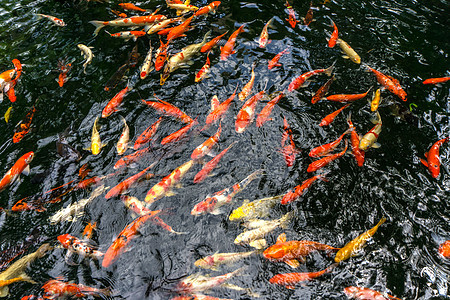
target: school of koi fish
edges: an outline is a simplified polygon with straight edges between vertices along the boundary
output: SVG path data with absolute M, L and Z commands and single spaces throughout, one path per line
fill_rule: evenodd
M 236 49 L 243 33 L 262 30 L 253 43 L 263 51 L 271 45 L 270 33 L 274 25 L 291 27 L 293 34 L 297 28 L 314 26 L 313 14 L 327 3 L 312 4 L 301 19 L 289 1 L 285 3 L 286 19 L 268 18 L 263 28 L 250 28 L 253 24 L 242 24 L 216 35 L 212 29 L 205 30 L 197 43 L 186 45 L 177 53 L 178 44 L 198 26 L 217 21 L 214 16 L 227 2 L 214 1 L 202 6 L 176 0 L 166 0 L 153 9 L 130 3 L 107 3 L 111 13 L 119 18 L 107 21 L 93 20 L 87 26 L 96 38 L 104 34 L 136 44 L 128 59 L 105 84 L 104 91 L 111 91 L 122 85 L 127 85 L 116 93 L 92 120 L 90 143 L 81 153 L 69 143 L 65 134 L 59 134 L 56 151 L 65 159 L 79 162 L 85 154 L 101 156 L 109 144 L 103 142 L 101 128 L 115 115 L 120 115 L 122 130 L 115 144 L 116 157 L 113 173 L 90 177 L 89 163 L 79 166 L 78 178 L 72 178 L 64 184 L 18 200 L 9 208 L 2 209 L 6 216 L 54 211 L 48 221 L 50 225 L 83 223 L 84 230 L 77 235 L 60 232 L 56 239 L 43 241 L 31 236 L 34 242 L 25 241 L 21 248 L 1 253 L 0 297 L 6 297 L 17 282 L 41 286 L 31 295 L 24 295 L 21 299 L 53 299 L 95 297 L 116 299 L 123 298 L 113 287 L 93 287 L 74 282 L 66 273 L 41 283 L 26 273 L 31 263 L 59 249 L 66 251 L 64 261 L 69 267 L 91 260 L 100 267 L 110 271 L 117 264 L 127 264 L 123 253 L 139 253 L 136 245 L 142 231 L 150 225 L 164 230 L 163 238 L 157 242 L 170 244 L 173 237 L 190 235 L 186 228 L 174 228 L 164 220 L 169 211 L 159 206 L 165 197 L 175 196 L 182 180 L 192 180 L 196 185 L 215 177 L 213 171 L 219 167 L 223 158 L 232 156 L 233 149 L 247 142 L 246 130 L 255 123 L 257 128 L 263 128 L 267 122 L 278 122 L 281 129 L 279 153 L 287 169 L 295 168 L 298 155 L 309 156 L 311 161 L 304 172 L 309 178 L 278 195 L 270 195 L 253 201 L 245 200 L 241 206 L 231 209 L 237 195 L 254 182 L 261 181 L 271 170 L 259 167 L 245 177 L 210 194 L 190 207 L 191 216 L 179 216 L 199 220 L 209 214 L 215 216 L 229 213 L 227 222 L 238 222 L 245 228 L 234 240 L 235 247 L 246 251 L 216 253 L 192 260 L 195 267 L 221 273 L 213 276 L 200 272 L 183 277 L 165 287 L 169 299 L 225 299 L 213 296 L 214 288 L 221 287 L 241 292 L 244 298 L 276 298 L 270 295 L 260 295 L 251 288 L 228 283 L 232 279 L 245 275 L 248 265 L 227 273 L 220 271 L 223 266 L 235 265 L 249 257 L 261 256 L 266 264 L 286 263 L 290 271 L 273 275 L 267 283 L 293 290 L 311 280 L 331 280 L 336 269 L 343 268 L 350 258 L 364 254 L 363 249 L 385 222 L 393 221 L 382 215 L 356 237 L 341 245 L 330 245 L 310 240 L 290 240 L 286 233 L 279 234 L 274 245 L 268 242 L 270 234 L 280 228 L 285 230 L 297 221 L 299 213 L 296 206 L 312 185 L 330 185 L 328 166 L 345 159 L 359 168 L 367 167 L 365 152 L 379 151 L 378 139 L 382 131 L 383 119 L 391 117 L 378 110 L 385 97 L 401 103 L 410 101 L 410 97 L 402 86 L 402 78 L 394 78 L 379 65 L 370 65 L 340 35 L 339 26 L 331 18 L 324 47 L 339 47 L 344 56 L 331 58 L 329 65 L 304 72 L 296 70 L 297 75 L 287 80 L 285 89 L 280 89 L 281 83 L 264 80 L 255 70 L 257 64 L 266 64 L 271 73 L 283 66 L 283 58 L 293 52 L 291 47 L 285 48 L 266 62 L 253 62 L 250 73 L 241 73 L 240 84 L 231 87 L 225 101 L 214 95 L 210 101 L 210 109 L 207 115 L 190 116 L 162 92 L 166 83 L 175 77 L 180 68 L 190 68 L 190 80 L 198 84 L 208 80 L 216 62 L 231 60 L 240 54 Z M 344 118 L 348 127 L 335 140 L 309 149 L 297 141 L 287 113 L 281 118 L 275 112 L 280 103 L 306 89 L 312 80 L 324 81 L 319 89 L 311 92 L 310 105 L 325 102 L 337 103 L 338 108 L 325 116 L 317 125 L 325 130 Z M 86 207 L 97 201 L 121 200 L 134 219 L 123 228 L 113 228 L 116 233 L 111 244 L 95 246 L 94 237 L 104 234 L 97 228 L 98 218 L 86 222 Z M 159 73 L 159 85 L 155 85 L 153 95 L 136 103 L 159 115 L 141 132 L 131 133 L 123 106 L 128 94 L 139 88 L 151 73 Z M 329 94 L 334 82 L 339 80 L 336 69 L 346 62 L 344 58 L 361 67 L 376 83 L 366 91 Z M 56 80 L 60 89 L 71 83 L 71 74 L 78 68 L 82 77 L 89 73 L 91 65 L 102 54 L 95 47 L 80 43 L 77 46 L 84 60 L 81 67 L 66 56 L 55 62 L 59 73 Z M 0 73 L 0 101 L 20 102 L 21 95 L 14 90 L 20 86 L 23 69 L 26 77 L 27 61 L 12 60 L 10 69 Z M 0 182 L 0 193 L 20 185 L 20 174 L 29 175 L 36 154 L 31 150 L 25 154 L 21 153 L 10 166 L 4 166 L 5 173 Z M 449 163 L 441 160 L 439 150 L 449 144 L 450 136 L 443 136 L 435 142 L 423 156 L 418 158 L 433 180 L 446 176 L 440 169 Z M 337 293 L 352 299 L 399 299 L 386 291 L 366 286 L 350 285 Z M 155 167 L 170 159 L 177 145 L 196 141 L 189 146 L 190 159 L 167 174 L 159 174 Z M 19 143 L 32 133 L 33 118 L 41 102 L 38 97 L 11 135 L 13 143 Z M 352 121 L 352 106 L 357 102 L 369 102 L 367 109 L 373 116 L 373 127 L 364 134 L 358 128 L 369 126 Z M 232 119 L 230 106 L 240 107 L 234 121 L 234 141 L 222 143 L 221 135 L 227 129 L 224 120 Z M 300 273 L 295 270 L 319 257 L 329 263 L 325 268 Z M 88 191 L 89 197 L 61 205 L 67 194 L 81 190 Z M 161 128 L 167 119 L 180 123 L 179 130 L 162 137 Z M 446 240 L 435 250 L 445 259 L 450 259 L 450 240 Z M 67 26 L 63 20 L 47 14 L 35 14 L 59 27 Z M 424 79 L 423 85 L 444 85 L 450 77 Z M 145 57 L 141 60 L 136 43 L 143 39 L 148 46 Z M 193 58 L 201 56 L 205 63 L 199 70 L 192 70 Z M 144 184 L 149 186 L 145 196 L 134 194 L 135 188 Z M 286 212 L 280 218 L 273 218 L 275 206 Z M 7 109 L 4 119 L 7 123 L 13 106 Z M 190 179 L 190 172 L 200 165 L 201 169 Z M 124 170 L 132 171 L 133 175 L 123 179 Z M 40 245 L 33 253 L 27 249 L 35 245 Z M 147 299 L 153 299 L 150 288 Z

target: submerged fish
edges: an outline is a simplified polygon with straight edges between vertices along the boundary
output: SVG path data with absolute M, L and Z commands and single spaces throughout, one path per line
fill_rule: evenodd
M 109 288 L 101 289 L 86 286 L 81 284 L 69 283 L 64 282 L 59 280 L 48 280 L 42 287 L 44 290 L 44 299 L 59 299 L 69 297 L 76 298 L 85 297 L 89 295 L 96 296 L 94 297 L 110 296 L 111 292 Z
M 229 217 L 229 221 L 239 221 L 266 217 L 269 215 L 269 211 L 284 195 L 279 195 L 277 196 L 269 197 L 256 200 L 249 202 L 249 200 L 244 200 L 243 204 L 240 207 L 233 210 Z
M 231 264 L 237 262 L 237 261 L 250 256 L 258 252 L 254 249 L 253 251 L 233 253 L 216 253 L 212 255 L 204 257 L 195 261 L 194 265 L 201 268 L 206 269 L 210 269 L 218 272 L 220 266 L 224 264 Z

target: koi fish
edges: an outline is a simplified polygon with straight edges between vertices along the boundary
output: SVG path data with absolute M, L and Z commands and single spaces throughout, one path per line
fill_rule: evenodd
M 439 246 L 439 248 L 438 252 L 443 256 L 446 258 L 450 258 L 450 240 L 447 240 Z
M 420 160 L 422 164 L 426 166 L 428 169 L 433 178 L 437 178 L 440 172 L 440 168 L 439 149 L 442 144 L 449 141 L 450 137 L 448 137 L 435 142 L 428 152 L 425 153 L 425 158 L 428 160 L 422 159 Z
M 3 72 L 0 76 L 0 103 L 3 99 L 3 91 L 5 91 L 8 98 L 12 103 L 16 101 L 17 97 L 16 97 L 14 88 L 17 83 L 17 82 L 21 75 L 22 71 L 22 66 L 19 60 L 17 59 L 13 59 L 12 61 L 15 67 L 13 73 L 8 72 L 10 71 Z M 12 76 L 14 76 L 15 73 L 15 77 L 13 80 Z
M 199 10 L 199 8 L 195 6 L 183 3 L 170 3 L 170 2 L 166 0 L 166 3 L 169 8 L 177 10 L 177 15 L 183 14 L 190 11 L 195 11 Z
M 130 41 L 128 40 L 133 39 L 133 41 L 137 41 L 137 38 L 140 37 L 147 35 L 145 31 L 123 31 L 115 33 L 110 33 L 106 31 L 111 37 L 117 38 L 121 38 L 125 40 L 126 41 Z
M 122 7 L 122 9 L 136 11 L 143 12 L 147 12 L 147 10 L 145 9 L 143 9 L 131 3 L 119 3 L 118 5 Z
M 350 138 L 351 144 L 352 152 L 359 167 L 362 167 L 364 163 L 365 153 L 363 150 L 359 149 L 360 139 L 354 128 L 355 128 L 351 120 L 351 111 L 348 117 L 347 121 L 349 125 L 349 128 L 352 129 Z
M 312 149 L 309 153 L 310 158 L 311 157 L 317 157 L 324 156 L 328 154 L 336 148 L 341 142 L 343 138 L 346 134 L 350 133 L 354 129 L 350 128 L 344 132 L 339 138 L 334 141 L 330 143 L 325 144 Z
M 307 12 L 306 16 L 303 18 L 304 24 L 304 25 L 309 26 L 312 21 L 314 21 L 313 16 L 313 4 L 311 0 L 310 5 L 310 7 L 308 11 Z
M 220 266 L 224 264 L 231 264 L 257 253 L 255 249 L 253 251 L 233 253 L 216 253 L 212 255 L 204 257 L 195 261 L 194 265 L 201 268 L 206 269 L 210 269 L 218 272 Z
M 7 110 L 4 115 L 5 122 L 8 123 L 9 121 L 12 109 L 12 106 L 10 106 Z
M 62 19 L 57 18 L 53 16 L 42 14 L 35 14 L 40 18 L 44 17 L 50 20 L 56 25 L 62 27 L 66 26 L 66 25 Z
M 279 62 L 279 61 L 282 55 L 291 53 L 287 50 L 289 50 L 289 48 L 286 48 L 286 49 L 280 52 L 273 58 L 269 61 L 268 68 L 270 70 L 275 67 L 278 67 L 283 65 Z
M 284 262 L 291 267 L 296 268 L 301 264 L 305 262 L 307 256 L 311 253 L 318 250 L 329 251 L 336 251 L 340 249 L 324 244 L 312 241 L 303 240 L 301 241 L 286 241 L 286 235 L 287 234 L 283 233 L 278 236 L 276 243 L 268 248 L 263 252 L 263 255 L 266 259 L 271 260 Z
M 340 46 L 341 50 L 346 54 L 343 57 L 343 58 L 348 59 L 358 64 L 362 63 L 361 62 L 361 59 L 359 55 L 355 52 L 351 46 L 343 40 L 339 38 L 336 43 Z
M 245 24 L 242 24 L 237 30 L 233 32 L 224 46 L 219 48 L 221 51 L 220 60 L 227 60 L 230 55 L 235 53 L 235 51 L 233 50 L 238 34 L 241 34 L 239 33 L 244 32 L 244 28 Z
M 93 155 L 98 155 L 103 147 L 107 145 L 107 143 L 105 144 L 102 143 L 100 137 L 100 135 L 97 129 L 98 116 L 97 116 L 92 129 L 91 142 L 91 144 L 89 148 L 85 148 L 84 150 L 86 150 L 91 151 Z
M 337 94 L 328 96 L 322 99 L 325 100 L 336 102 L 352 102 L 363 98 L 366 97 L 371 88 L 369 88 L 367 92 L 358 94 Z
M 381 293 L 371 289 L 367 288 L 353 286 L 349 286 L 349 287 L 344 288 L 344 293 L 345 293 L 347 297 L 355 299 L 363 300 L 367 299 L 380 300 L 402 300 L 398 298 L 388 294 L 386 294 L 386 296 Z
M 240 192 L 254 180 L 261 176 L 265 170 L 257 170 L 246 177 L 246 178 L 230 187 L 217 192 L 212 195 L 208 195 L 204 200 L 196 204 L 191 211 L 191 215 L 197 216 L 202 214 L 209 213 L 216 215 L 222 213 L 219 208 L 224 205 L 231 202 L 233 198 L 236 194 Z
M 134 150 L 135 150 L 139 149 L 142 145 L 148 142 L 152 139 L 156 132 L 162 120 L 162 117 L 159 118 L 159 119 L 145 130 L 144 131 L 136 140 L 134 144 Z
M 96 259 L 102 258 L 101 257 L 105 254 L 97 250 L 92 246 L 86 243 L 75 237 L 68 234 L 58 235 L 57 239 L 61 244 L 61 245 L 70 252 L 67 253 L 75 253 L 81 256 L 86 257 L 90 257 Z
M 60 73 L 57 80 L 59 86 L 61 87 L 66 83 L 68 79 L 67 74 L 71 69 L 72 67 L 71 63 L 66 64 L 65 61 L 60 59 L 58 62 L 58 67 L 60 71 Z
M 378 89 L 374 92 L 371 103 L 371 111 L 373 111 L 373 112 L 377 110 L 379 105 L 380 104 L 382 99 L 381 98 L 381 91 L 382 90 Z
M 320 126 L 326 126 L 332 123 L 336 116 L 346 108 L 350 105 L 350 103 L 343 106 L 337 110 L 331 113 L 322 119 L 319 125 Z
M 97 297 L 110 296 L 111 292 L 109 288 L 99 289 L 83 285 L 82 284 L 68 283 L 58 280 L 53 279 L 46 282 L 42 287 L 44 290 L 44 299 L 57 299 L 63 297 L 67 297 L 78 298 L 85 297 L 89 295 Z
M 319 69 L 307 72 L 294 79 L 289 85 L 288 87 L 288 91 L 291 92 L 303 86 L 305 86 L 305 82 L 311 77 L 318 74 L 323 73 L 327 75 L 327 76 L 331 76 L 334 69 L 334 62 L 331 66 L 325 69 Z
M 185 294 L 190 294 L 210 289 L 214 287 L 219 286 L 223 284 L 230 279 L 240 273 L 244 270 L 241 268 L 226 274 L 213 277 L 208 277 L 197 274 L 191 275 L 181 281 L 177 284 L 176 291 Z
M 382 73 L 366 65 L 367 69 L 374 73 L 376 77 L 378 82 L 382 85 L 388 90 L 399 97 L 404 101 L 407 101 L 407 95 L 405 91 L 402 88 L 398 80 L 390 76 L 385 75 Z
M 267 217 L 269 214 L 269 209 L 273 207 L 277 203 L 279 199 L 283 197 L 283 195 L 279 195 L 277 196 L 269 197 L 252 201 L 253 202 L 249 202 L 249 200 L 244 200 L 243 204 L 239 207 L 233 210 L 230 215 L 229 218 L 230 221 L 236 221 L 247 220 L 257 218 Z
M 127 18 L 127 15 L 126 14 L 116 10 L 111 10 L 111 12 L 120 18 Z
M 3 100 L 3 94 L 4 92 L 8 92 L 12 85 L 11 81 L 12 81 L 14 76 L 16 75 L 16 71 L 15 69 L 11 69 L 11 70 L 4 71 L 4 72 L 0 74 L 0 102 L 4 101 Z
M 135 162 L 141 158 L 147 153 L 150 151 L 150 147 L 148 147 L 137 151 L 118 160 L 114 166 L 114 169 L 118 169 L 125 166 L 129 165 Z
M 330 37 L 328 41 L 328 46 L 329 48 L 333 48 L 336 44 L 338 39 L 338 29 L 335 23 L 331 19 L 332 24 L 330 26 L 334 28 L 333 32 Z
M 110 78 L 107 82 L 104 88 L 105 91 L 108 91 L 116 87 L 122 80 L 127 72 L 132 68 L 136 67 L 137 64 L 139 59 L 140 55 L 138 51 L 138 44 L 136 43 L 132 50 L 129 54 L 127 62 L 118 69 Z
M 183 164 L 177 168 L 170 174 L 162 179 L 159 183 L 155 184 L 147 193 L 144 201 L 150 204 L 156 201 L 165 196 L 173 195 L 173 192 L 170 192 L 170 190 L 174 185 L 180 181 L 182 177 L 186 174 L 195 163 L 194 159 L 189 161 Z
M 93 231 L 97 228 L 97 224 L 95 221 L 94 223 L 90 222 L 86 225 L 86 226 L 83 232 L 83 236 L 85 239 L 89 239 L 92 237 Z
M 229 107 L 231 103 L 234 99 L 236 95 L 237 87 L 237 85 L 233 93 L 229 98 L 218 105 L 214 108 L 215 107 L 212 107 L 212 111 L 207 115 L 205 123 L 208 125 L 213 124 L 219 119 L 227 112 Z
M 374 227 L 363 233 L 348 243 L 337 252 L 335 258 L 335 262 L 338 263 L 356 255 L 358 251 L 360 251 L 363 247 L 369 238 L 371 238 L 375 233 L 380 225 L 382 225 L 386 220 L 385 216 Z
M 134 184 L 142 177 L 147 173 L 147 171 L 153 167 L 156 163 L 154 163 L 149 166 L 140 172 L 126 179 L 115 186 L 108 191 L 108 192 L 105 196 L 106 199 L 109 199 L 113 197 L 118 196 L 123 193 L 124 193 Z
M 167 19 L 150 26 L 151 26 L 147 31 L 147 35 L 149 35 L 157 32 L 160 31 L 169 25 L 183 19 L 180 17 L 176 17 L 178 18 Z
M 150 25 L 156 22 L 158 22 L 166 19 L 166 16 L 162 15 L 149 15 L 145 16 L 137 16 L 126 18 L 121 18 L 110 21 L 100 21 L 96 20 L 88 22 L 96 27 L 96 28 L 93 34 L 95 37 L 101 29 L 106 26 L 141 26 Z
M 293 191 L 291 190 L 284 195 L 281 201 L 281 204 L 285 205 L 296 200 L 301 196 L 302 196 L 305 191 L 312 185 L 312 183 L 319 179 L 324 181 L 328 181 L 323 173 L 312 177 L 304 181 L 299 185 L 295 187 Z
M 194 183 L 198 183 L 204 180 L 208 175 L 217 165 L 221 159 L 228 151 L 237 141 L 235 141 L 226 148 L 223 150 L 207 163 L 206 163 L 200 171 L 195 175 L 194 179 Z
M 289 15 L 288 19 L 285 20 L 288 21 L 292 28 L 295 28 L 297 23 L 301 22 L 297 20 L 296 19 L 295 12 L 292 6 L 286 0 L 286 2 L 285 6 L 287 7 Z
M 327 156 L 324 157 L 311 163 L 308 167 L 307 170 L 307 172 L 313 172 L 323 167 L 324 167 L 334 160 L 335 160 L 338 158 L 343 156 L 346 152 L 348 147 L 348 143 L 346 139 L 345 141 L 345 147 L 342 152 Z
M 263 90 L 253 96 L 245 102 L 243 106 L 238 113 L 236 118 L 235 125 L 235 129 L 237 133 L 243 133 L 253 120 L 254 119 L 256 106 L 259 100 L 264 96 L 265 92 L 265 90 Z
M 268 28 L 271 24 L 273 22 L 273 18 L 271 18 L 265 25 L 260 35 L 258 43 L 260 48 L 265 48 L 271 41 L 267 38 L 269 38 L 268 32 Z
M 297 273 L 290 273 L 278 274 L 272 277 L 269 281 L 271 283 L 281 285 L 289 289 L 295 289 L 295 285 L 296 285 L 302 282 L 311 280 L 321 276 L 327 273 L 330 273 L 335 268 L 337 264 L 334 264 L 323 270 L 317 272 Z
M 192 152 L 191 157 L 192 160 L 197 160 L 208 154 L 217 143 L 220 137 L 221 131 L 221 125 L 220 123 L 217 132 L 212 136 L 200 145 Z
M 196 293 L 194 294 L 185 295 L 181 296 L 177 296 L 173 298 L 170 299 L 172 300 L 233 300 L 231 299 L 219 298 L 211 296 L 208 295 L 208 296 Z
M 155 64 L 155 70 L 158 71 L 163 67 L 167 59 L 167 54 L 168 46 L 170 41 L 166 41 L 168 42 L 165 44 L 161 41 L 160 42 L 161 44 L 156 55 Z
M 206 52 L 210 50 L 219 42 L 222 37 L 228 33 L 228 31 L 226 31 L 226 32 L 214 38 L 210 41 L 205 44 L 199 51 L 203 53 Z
M 246 99 L 250 92 L 254 84 L 255 78 L 255 74 L 254 70 L 255 64 L 253 64 L 252 67 L 250 80 L 246 83 L 242 90 L 238 95 L 240 101 L 244 101 Z
M 167 136 L 161 140 L 161 144 L 164 145 L 171 143 L 176 142 L 182 139 L 192 128 L 198 124 L 197 119 L 197 117 L 194 121 L 175 132 Z
M 149 48 L 148 52 L 140 69 L 140 77 L 141 79 L 145 79 L 150 72 L 154 69 L 152 63 L 152 54 L 153 48 L 151 45 L 151 41 L 149 41 Z
M 142 102 L 155 109 L 160 113 L 164 114 L 165 115 L 174 117 L 180 120 L 185 123 L 189 124 L 193 122 L 193 119 L 183 112 L 180 109 L 173 105 L 156 97 L 156 95 L 153 96 L 156 98 L 157 102 L 153 101 L 148 101 L 142 100 Z
M 118 142 L 116 146 L 116 148 L 118 155 L 123 155 L 127 149 L 128 148 L 129 136 L 129 128 L 127 124 L 125 119 L 122 117 L 121 117 L 124 123 L 124 128 L 122 132 Z
M 17 143 L 21 141 L 23 138 L 30 130 L 32 120 L 36 111 L 36 105 L 39 100 L 39 98 L 32 107 L 27 113 L 23 120 L 20 123 L 15 129 L 15 131 L 12 139 L 13 143 Z
M 86 59 L 86 60 L 83 65 L 84 70 L 84 74 L 88 74 L 86 72 L 86 69 L 87 65 L 91 63 L 94 56 L 91 49 L 93 49 L 93 47 L 89 47 L 83 44 L 78 44 L 77 46 L 81 51 L 81 55 L 83 55 L 83 58 Z
M 443 77 L 439 78 L 430 78 L 423 81 L 423 84 L 436 84 L 445 82 L 450 80 L 450 77 Z
M 266 105 L 261 111 L 257 117 L 256 122 L 256 126 L 258 127 L 262 127 L 262 126 L 265 122 L 269 120 L 270 115 L 274 107 L 281 99 L 285 97 L 285 94 L 282 92 L 279 94 L 267 103 Z
M 181 24 L 172 28 L 168 34 L 167 36 L 167 40 L 168 42 L 173 40 L 178 37 L 186 36 L 184 33 L 190 28 L 192 27 L 188 26 L 195 16 L 196 15 L 193 15 L 187 19 Z
M 362 137 L 360 141 L 359 148 L 360 150 L 365 151 L 369 148 L 371 147 L 375 147 L 376 148 L 380 146 L 376 142 L 377 140 L 382 128 L 382 122 L 381 117 L 378 111 L 376 111 L 377 116 L 377 120 L 372 122 L 376 123 L 375 124 L 375 125 L 371 130 Z
M 203 66 L 195 76 L 195 82 L 197 83 L 201 81 L 206 78 L 208 73 L 209 73 L 211 64 L 210 61 L 209 56 L 209 52 L 208 52 L 206 60 L 206 62 Z
M 0 280 L 0 289 L 4 287 L 6 287 L 11 284 L 16 282 L 27 281 L 34 284 L 37 283 L 27 276 L 25 277 L 20 276 L 11 279 L 5 280 Z M 6 295 L 2 296 L 4 295 L 0 293 L 0 297 L 5 297 Z
M 107 250 L 105 254 L 101 265 L 105 268 L 109 267 L 112 263 L 116 261 L 120 255 L 124 252 L 127 245 L 136 235 L 138 231 L 152 216 L 151 214 L 147 214 L 139 217 L 134 220 L 123 229 L 119 234 L 112 244 Z
M 33 160 L 34 156 L 34 153 L 35 152 L 31 151 L 21 156 L 5 175 L 3 177 L 0 181 L 0 192 L 4 190 L 13 183 L 17 180 L 18 180 L 21 173 L 24 173 L 25 175 L 29 174 L 30 170 L 29 163 Z
M 105 107 L 102 112 L 102 118 L 106 118 L 110 116 L 113 113 L 118 111 L 117 107 L 121 104 L 125 96 L 131 89 L 132 88 L 128 85 L 118 93 L 109 101 Z
M 284 120 L 284 131 L 282 136 L 281 145 L 282 147 L 280 151 L 284 158 L 287 166 L 290 167 L 294 165 L 296 155 L 301 151 L 296 148 L 292 135 L 292 132 L 287 121 L 285 117 Z M 289 138 L 289 143 L 285 144 L 288 140 Z
M 220 1 L 214 1 L 212 2 L 206 6 L 203 7 L 197 10 L 194 14 L 197 17 L 201 15 L 202 15 L 212 12 L 210 13 L 215 14 L 216 11 L 218 7 L 221 3 Z

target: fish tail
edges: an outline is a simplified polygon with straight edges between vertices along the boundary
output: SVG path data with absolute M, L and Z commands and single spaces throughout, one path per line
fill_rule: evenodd
M 387 218 L 383 216 L 381 220 L 380 220 L 376 226 L 377 227 L 378 227 L 384 223 L 387 219 Z
M 288 225 L 290 221 L 293 216 L 293 212 L 289 212 L 285 214 L 280 220 L 280 226 L 283 228 L 287 228 Z
M 88 22 L 96 27 L 96 28 L 93 34 L 95 36 L 97 36 L 99 31 L 101 30 L 101 28 L 105 27 L 104 22 L 102 21 L 92 20 L 94 21 L 90 21 Z
M 203 40 L 202 40 L 201 44 L 203 44 L 203 45 L 207 43 L 205 42 L 209 39 L 212 32 L 212 30 L 209 30 L 204 36 Z
M 331 76 L 333 71 L 335 67 L 336 59 L 331 66 L 326 69 L 324 73 L 328 76 Z
M 259 169 L 248 176 L 240 182 L 241 189 L 245 188 L 250 182 L 257 178 L 263 174 L 264 174 L 264 170 L 263 169 Z

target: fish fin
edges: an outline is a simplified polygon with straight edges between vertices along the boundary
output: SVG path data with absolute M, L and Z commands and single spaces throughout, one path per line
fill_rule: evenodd
M 304 82 L 301 87 L 303 88 L 304 87 L 308 87 L 311 82 L 312 81 L 308 80 Z
M 165 196 L 169 197 L 177 195 L 178 194 L 171 190 L 167 192 L 166 192 Z
M 428 169 L 428 162 L 424 159 L 420 159 L 421 163 L 427 167 Z
M 425 152 L 424 154 L 425 158 L 428 158 L 428 152 Z
M 286 260 L 285 263 L 290 266 L 290 267 L 295 268 L 299 267 L 300 264 L 298 260 L 294 259 L 290 259 L 292 260 Z
M 257 249 L 262 249 L 266 247 L 267 245 L 267 243 L 265 239 L 257 239 L 259 240 L 255 240 L 249 243 L 250 246 L 253 247 Z
M 346 55 L 341 56 L 345 59 L 350 59 L 350 57 Z
M 284 286 L 288 289 L 295 289 L 295 286 Z
M 100 29 L 106 26 L 103 23 L 103 21 L 97 21 L 96 20 L 88 22 L 96 27 L 96 28 L 93 34 L 95 36 L 97 36 L 99 31 L 102 30 Z
M 372 146 L 372 148 L 376 148 L 375 149 L 382 147 L 381 146 L 380 144 L 376 142 L 376 144 L 375 142 Z
M 283 243 L 287 242 L 286 241 L 286 235 L 287 234 L 283 233 L 279 235 L 277 239 L 276 244 Z
M 5 287 L 0 288 L 0 297 L 5 297 L 9 295 L 9 290 L 8 286 L 3 286 Z
M 26 175 L 26 176 L 30 174 L 30 168 L 28 164 L 26 167 L 22 172 L 22 174 Z

